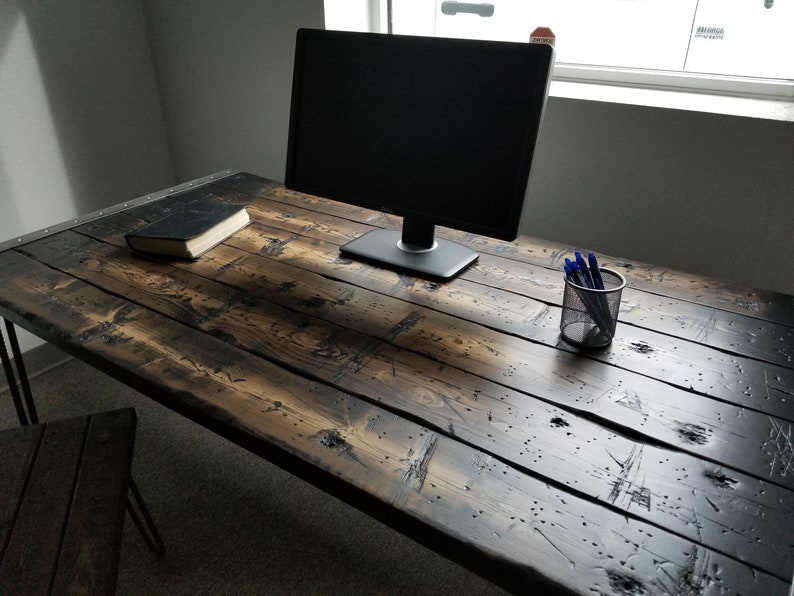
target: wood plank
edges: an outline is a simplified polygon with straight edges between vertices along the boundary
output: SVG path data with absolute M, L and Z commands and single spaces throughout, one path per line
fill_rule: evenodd
M 71 273 L 170 316 L 179 316 L 172 305 L 200 305 L 200 310 L 181 322 L 203 321 L 200 326 L 214 333 L 232 333 L 235 342 L 247 337 L 246 347 L 282 362 L 291 358 L 309 374 L 316 374 L 317 345 L 292 342 L 279 346 L 250 336 L 249 329 L 269 329 L 280 338 L 307 336 L 309 328 L 328 345 L 328 355 L 334 360 L 325 364 L 320 378 L 330 382 L 364 365 L 357 361 L 372 350 L 370 338 L 356 336 L 342 328 L 356 328 L 431 358 L 539 397 L 564 408 L 596 418 L 615 431 L 638 433 L 647 441 L 658 441 L 744 472 L 793 489 L 792 461 L 784 456 L 787 444 L 775 437 L 785 437 L 792 423 L 728 404 L 713 404 L 711 400 L 629 371 L 582 360 L 578 355 L 528 342 L 437 311 L 419 309 L 400 300 L 368 293 L 357 303 L 349 300 L 334 306 L 330 323 L 344 327 L 327 330 L 315 320 L 279 311 L 265 313 L 263 306 L 254 312 L 249 299 L 244 315 L 224 306 L 245 300 L 251 292 L 250 284 L 243 279 L 243 293 L 233 294 L 231 290 L 179 277 L 169 265 L 147 262 L 147 270 L 133 265 L 137 258 L 122 250 L 87 244 L 78 250 L 79 240 L 70 238 L 72 231 L 26 246 L 30 254 L 57 255 L 62 266 Z M 360 305 L 365 302 L 379 305 L 376 318 Z M 149 288 L 155 299 L 136 291 L 140 286 Z M 380 329 L 366 328 L 375 320 Z M 270 300 L 270 291 L 262 294 L 262 299 Z M 576 385 L 576 393 L 571 392 L 567 384 Z M 97 252 L 93 255 L 87 247 L 94 246 Z M 399 332 L 387 338 L 394 328 Z M 191 264 L 201 268 L 201 261 Z
M 3 591 L 12 594 L 20 593 L 39 594 L 48 593 L 59 556 L 59 548 L 66 524 L 75 476 L 75 468 L 81 452 L 87 424 L 86 419 L 71 419 L 48 424 L 45 429 L 31 474 L 0 569 L 0 585 Z
M 742 356 L 766 361 L 781 367 L 794 369 L 794 321 L 790 326 L 772 322 L 761 321 L 745 312 L 741 314 L 718 310 L 688 301 L 662 297 L 628 288 L 624 291 L 619 321 L 706 345 Z M 271 201 L 255 200 L 248 211 L 262 217 L 261 223 L 294 233 L 271 241 L 271 246 L 261 246 L 262 228 L 258 232 L 260 243 L 257 252 L 283 258 L 289 244 L 302 241 L 301 235 L 327 242 L 332 241 L 338 245 L 355 237 L 367 229 L 357 225 L 347 227 L 343 218 L 333 218 L 293 206 L 286 213 Z M 480 261 L 468 269 L 460 278 L 473 280 L 496 289 L 506 290 L 557 306 L 561 306 L 563 283 L 561 269 L 534 268 L 529 276 L 515 277 L 515 265 L 501 256 L 481 256 Z M 239 237 L 257 235 L 257 227 L 252 228 L 230 239 L 229 244 L 239 246 Z M 335 252 L 335 262 L 343 263 L 337 249 L 332 246 L 327 249 Z M 347 267 L 334 273 L 348 274 L 356 268 Z M 372 276 L 372 268 L 368 268 L 365 275 Z M 456 284 L 457 279 L 444 285 Z M 354 281 L 345 276 L 345 281 Z
M 626 294 L 621 314 L 621 321 L 652 327 L 657 330 L 693 341 L 700 341 L 724 349 L 735 349 L 740 345 L 743 356 L 765 359 L 785 367 L 794 368 L 790 346 L 794 341 L 794 331 L 777 324 L 760 324 L 751 317 L 732 317 L 722 313 L 715 313 L 696 304 L 668 300 L 634 292 L 629 289 Z M 324 241 L 329 239 L 328 229 L 334 227 L 317 223 L 317 218 L 326 216 L 295 207 L 289 213 L 268 207 L 266 202 L 257 201 L 252 206 L 258 213 L 271 217 L 278 210 L 281 224 L 290 224 L 289 229 L 311 233 L 315 238 L 320 232 Z M 564 256 L 570 256 L 572 249 L 565 253 L 553 251 L 554 256 L 549 264 L 552 270 L 536 268 L 530 284 L 533 291 L 546 288 L 552 291 L 532 296 L 559 305 L 561 301 L 561 265 Z M 481 264 L 473 268 L 463 276 L 504 288 L 510 285 L 510 274 L 500 272 L 495 280 L 492 272 L 506 269 L 507 265 L 500 267 L 495 264 L 504 257 L 508 243 L 502 243 L 491 251 L 501 256 L 497 259 L 481 256 Z M 306 203 L 306 197 L 297 193 L 276 192 L 277 186 L 269 181 L 266 186 L 270 198 L 292 196 L 294 202 Z M 335 238 L 338 243 L 344 242 L 369 229 L 358 226 L 350 230 L 336 230 Z M 676 272 L 667 272 L 659 275 L 659 281 L 669 281 Z M 738 312 L 755 316 L 761 307 L 748 310 L 741 307 Z M 526 292 L 526 279 L 522 279 L 515 291 Z M 548 250 L 527 249 L 531 253 L 548 254 Z M 744 342 L 739 339 L 753 336 L 754 342 Z M 733 302 L 747 304 L 747 300 L 736 298 Z M 720 286 L 719 297 L 724 298 L 724 287 Z M 626 274 L 625 262 L 619 262 L 621 269 Z M 239 193 L 234 193 L 234 201 L 240 201 Z M 794 314 L 787 323 L 794 326 Z M 365 219 L 372 223 L 371 212 Z M 481 241 L 472 239 L 469 245 Z M 607 259 L 606 264 L 616 265 Z M 642 299 L 646 304 L 640 305 Z
M 384 271 L 375 272 L 339 258 L 337 246 L 254 224 L 228 241 L 230 245 L 249 251 L 262 253 L 292 263 L 299 258 L 301 267 L 325 276 L 331 273 L 337 278 L 463 318 L 475 318 L 481 323 L 543 344 L 570 351 L 575 350 L 559 340 L 559 308 L 523 295 L 494 288 L 489 289 L 462 279 L 442 285 Z M 721 350 L 716 351 L 693 341 L 685 341 L 643 328 L 657 325 L 655 316 L 643 307 L 625 303 L 615 342 L 608 350 L 589 352 L 587 356 L 644 374 L 685 389 L 788 420 L 794 418 L 790 404 L 794 396 L 794 369 Z M 102 231 L 88 230 L 90 236 L 121 246 L 124 231 L 136 227 L 136 220 L 127 218 Z M 558 306 L 561 289 L 550 277 L 542 281 L 534 278 L 533 284 L 542 289 L 555 287 L 553 295 L 542 296 Z M 766 353 L 782 342 L 768 337 Z M 741 326 L 737 320 L 726 321 L 729 328 L 738 332 Z M 481 308 L 485 299 L 493 303 L 489 309 Z M 308 224 L 299 220 L 295 228 L 304 229 Z M 675 333 L 681 322 L 674 324 L 668 331 Z M 725 370 L 734 371 L 734 376 L 725 378 Z M 299 218 L 294 214 L 288 214 L 290 223 Z M 315 226 L 315 231 L 326 228 L 321 222 Z M 203 261 L 214 258 L 212 252 L 204 256 Z M 738 337 L 729 336 L 726 341 L 738 341 Z M 752 342 L 762 345 L 761 337 Z
M 14 527 L 20 504 L 28 482 L 31 470 L 44 430 L 42 426 L 35 426 L 31 428 L 13 428 L 0 432 L 0 561 L 3 560 L 7 545 Z
M 715 347 L 726 352 L 769 362 L 787 368 L 794 368 L 794 330 L 790 324 L 760 320 L 747 312 L 733 312 L 682 299 L 662 296 L 652 290 L 642 292 L 636 287 L 629 286 L 623 291 L 619 321 L 689 341 Z M 534 268 L 517 277 L 514 266 L 497 257 L 481 256 L 478 266 L 469 269 L 463 277 L 520 293 L 529 293 L 533 298 L 561 306 L 562 286 L 561 269 Z M 604 266 L 611 266 L 625 275 L 625 271 L 606 259 L 602 259 Z M 560 258 L 571 257 L 571 251 Z
M 647 329 L 648 314 L 640 308 L 633 316 L 622 312 L 615 343 L 607 350 L 586 352 L 584 356 L 619 366 L 698 393 L 789 420 L 794 416 L 790 403 L 794 396 L 794 372 L 791 368 L 720 350 L 692 341 L 686 341 Z M 458 317 L 476 320 L 487 326 L 556 348 L 579 353 L 559 339 L 560 308 L 500 289 L 487 289 L 462 279 L 441 285 L 383 271 L 373 272 L 348 261 L 340 260 L 333 247 L 293 235 L 273 258 L 296 265 L 320 275 L 332 275 L 336 278 Z M 254 226 L 230 239 L 229 245 L 253 252 L 263 236 L 271 235 L 273 230 Z M 766 344 L 774 347 L 783 342 L 770 338 Z M 224 247 L 217 251 L 223 255 Z
M 676 341 L 668 337 L 620 324 L 617 340 L 608 351 L 588 353 L 588 357 L 611 363 L 654 377 L 682 388 L 713 396 L 744 408 L 749 408 L 788 419 L 793 415 L 790 406 L 793 376 L 790 369 L 712 350 L 698 344 Z M 559 310 L 513 295 L 496 291 L 483 293 L 478 287 L 466 287 L 463 281 L 441 286 L 413 279 L 381 281 L 380 273 L 368 272 L 367 278 L 339 273 L 339 269 L 347 269 L 346 264 L 337 261 L 330 265 L 328 259 L 335 258 L 327 253 L 312 260 L 311 249 L 319 250 L 317 243 L 293 238 L 278 257 L 291 264 L 299 257 L 301 267 L 338 278 L 354 279 L 355 283 L 382 292 L 397 296 L 429 308 L 437 308 L 452 315 L 467 318 L 476 317 L 486 325 L 558 348 L 567 349 L 558 339 Z M 253 228 L 230 241 L 233 245 L 253 250 L 255 243 L 262 242 Z M 343 299 L 339 296 L 315 299 L 333 304 L 333 299 Z M 491 310 L 483 308 L 483 300 L 490 300 L 493 305 Z M 732 371 L 734 376 L 726 376 L 726 371 Z
M 562 584 L 606 588 L 622 581 L 636 581 L 651 593 L 677 581 L 714 582 L 736 590 L 761 593 L 783 589 L 786 583 L 711 550 L 693 546 L 690 542 L 555 488 L 442 434 L 431 443 L 429 430 L 330 387 L 300 378 L 213 338 L 140 309 L 49 270 L 43 272 L 32 260 L 27 266 L 30 286 L 39 289 L 39 297 L 22 317 L 25 321 L 48 320 L 53 327 L 49 332 L 77 351 L 90 350 L 99 366 L 123 375 L 133 370 L 139 385 L 155 398 L 200 418 L 202 411 L 218 432 L 244 443 L 243 437 L 255 437 L 256 450 L 271 452 L 271 456 L 317 482 L 400 526 L 401 514 L 446 537 L 444 541 L 424 536 L 442 550 L 451 543 L 463 558 L 474 540 L 479 541 L 478 550 L 493 554 L 494 560 L 482 560 L 475 569 L 487 574 L 498 568 L 497 581 L 515 588 L 541 570 Z M 85 310 L 80 317 L 61 317 L 58 303 Z M 93 319 L 97 332 L 84 333 L 85 318 Z M 103 313 L 125 313 L 108 319 Z
M 654 403 L 659 402 L 659 408 L 661 404 L 667 402 L 667 396 L 669 393 L 669 388 L 661 386 L 652 393 L 658 393 L 659 397 L 652 401 L 648 407 L 643 406 L 643 399 L 639 397 L 633 398 L 630 396 L 635 395 L 642 395 L 643 392 L 635 390 L 633 394 L 630 383 L 624 391 L 617 396 L 616 400 L 622 405 L 630 402 L 633 408 L 637 410 L 639 414 L 641 414 L 643 418 L 647 418 L 649 413 L 654 409 Z M 713 427 L 717 424 L 713 421 L 709 421 L 707 427 L 699 423 L 688 423 L 672 424 L 668 423 L 668 426 L 672 426 L 675 428 L 669 429 L 668 427 L 668 435 L 672 434 L 673 438 L 672 444 L 682 444 L 693 443 L 689 438 L 693 435 L 686 430 L 689 429 L 702 430 L 703 432 L 694 443 L 705 443 L 706 439 L 705 434 L 708 427 Z M 398 317 L 393 317 L 390 323 L 384 326 L 384 328 L 389 328 L 393 325 L 397 325 L 406 313 L 405 309 L 398 310 L 394 312 L 403 313 Z M 368 317 L 359 314 L 360 320 L 355 324 L 360 328 L 367 325 Z M 100 263 L 105 263 L 111 256 L 109 255 L 104 255 L 94 259 L 95 262 Z M 362 302 L 366 302 L 368 300 L 364 300 L 357 303 L 349 305 L 352 309 L 354 307 L 362 309 L 362 314 L 366 312 L 362 307 Z M 188 282 L 183 282 L 181 285 L 184 291 L 193 291 L 189 288 L 194 284 Z M 303 300 L 308 299 L 314 314 L 318 313 L 317 305 L 312 303 L 310 297 Z M 124 294 L 133 290 L 133 288 L 122 288 L 117 290 L 119 293 Z M 772 421 L 772 424 L 778 428 L 785 428 L 784 424 Z M 131 274 L 129 272 L 125 272 L 119 275 L 122 277 L 121 281 L 124 282 L 126 277 Z M 225 294 L 219 302 L 224 303 L 229 300 L 229 295 Z M 73 254 L 66 251 L 58 250 L 53 251 L 58 254 Z M 171 274 L 162 274 L 161 277 L 165 277 L 167 279 L 171 279 Z M 784 467 L 780 472 L 784 477 L 787 472 Z M 147 276 L 153 276 L 152 271 L 147 269 Z M 639 350 L 641 359 L 646 359 L 645 355 L 641 354 L 642 350 Z M 742 407 L 752 406 L 752 404 L 742 403 Z M 202 315 L 210 316 L 211 313 L 204 312 Z M 201 302 L 206 302 L 209 300 L 205 297 Z M 553 385 L 556 381 L 551 378 L 551 384 Z M 375 330 L 369 330 L 368 333 L 375 333 Z M 739 379 L 739 383 L 745 381 L 745 379 Z M 104 271 L 100 271 L 100 275 L 104 275 Z M 436 317 L 441 316 L 436 313 L 436 314 L 432 315 Z M 643 379 L 642 384 L 648 384 Z M 196 264 L 195 267 L 200 267 L 200 264 Z M 74 245 L 74 243 L 70 243 L 70 247 Z M 269 295 L 273 292 L 265 292 Z M 638 423 L 643 424 L 642 419 Z M 366 326 L 362 328 L 366 331 Z M 729 408 L 727 412 L 732 412 Z M 311 279 L 312 283 L 316 281 Z M 706 362 L 706 358 L 704 358 L 704 362 Z M 687 401 L 691 398 L 687 397 Z M 770 431 L 773 429 L 770 426 Z M 287 283 L 286 281 L 281 283 Z M 379 325 L 381 319 L 379 319 Z M 639 344 L 643 345 L 647 344 Z
M 361 289 L 343 292 L 344 286 L 283 266 L 282 273 L 293 277 L 272 277 L 280 268 L 267 267 L 268 279 L 261 279 L 262 264 L 249 254 L 247 263 L 228 248 L 228 257 L 236 259 L 231 266 L 203 259 L 184 266 L 192 270 L 210 270 L 227 285 L 241 287 L 246 291 L 235 298 L 227 288 L 195 283 L 188 276 L 164 264 L 153 263 L 144 272 L 149 283 L 158 287 L 167 279 L 169 296 L 180 304 L 187 295 L 194 304 L 210 306 L 178 320 L 204 328 L 234 344 L 359 395 L 376 396 L 392 410 L 437 424 L 437 428 L 556 482 L 705 544 L 722 545 L 727 527 L 737 536 L 753 536 L 760 526 L 767 536 L 777 536 L 784 527 L 778 521 L 794 511 L 791 493 L 732 470 L 734 455 L 719 448 L 716 465 L 666 449 L 636 442 L 585 419 L 530 399 L 522 384 L 491 377 L 490 382 L 473 377 L 471 361 L 465 371 L 447 366 L 440 373 L 437 362 L 407 355 L 394 348 L 337 328 L 325 327 L 301 315 L 269 307 L 253 299 L 254 294 L 312 313 L 351 310 L 340 319 L 361 331 L 394 340 L 398 335 L 411 332 L 409 322 L 417 311 L 398 301 L 373 297 Z M 74 272 L 121 295 L 134 295 L 135 275 L 126 253 L 87 241 L 81 250 L 70 254 L 83 266 L 73 265 Z M 760 566 L 784 575 L 792 560 L 781 534 L 778 541 L 733 540 L 731 551 Z M 216 306 L 224 299 L 232 303 L 247 301 L 244 316 Z M 642 410 L 641 399 L 616 401 L 617 420 L 621 407 Z M 750 501 L 759 505 L 750 511 L 735 504 Z M 143 303 L 158 310 L 161 300 L 153 298 Z M 578 361 L 568 366 L 571 376 L 582 368 Z M 161 311 L 172 317 L 185 311 L 166 308 Z M 673 470 L 679 481 L 671 488 L 669 479 Z M 571 461 L 578 462 L 579 472 L 571 475 Z M 318 356 L 323 358 L 322 370 L 315 370 Z M 102 263 L 101 268 L 85 267 L 85 263 Z M 555 445 L 555 456 L 550 457 L 548 445 Z M 501 375 L 504 368 L 488 366 Z M 679 430 L 671 438 L 680 442 Z M 593 453 L 595 444 L 605 447 Z M 703 495 L 691 500 L 690 493 Z M 52 254 L 68 254 L 54 249 Z
M 52 594 L 94 594 L 98 596 L 115 592 L 119 564 L 125 509 L 133 451 L 136 421 L 135 412 L 131 407 L 125 409 L 90 415 L 84 448 L 81 458 L 67 526 L 52 589 Z
M 794 326 L 794 296 L 727 283 L 722 280 L 677 271 L 637 261 L 630 262 L 607 255 L 600 255 L 606 263 L 619 268 L 627 277 L 631 286 L 656 293 L 790 326 Z M 260 197 L 276 200 L 287 204 L 334 214 L 367 224 L 399 227 L 398 220 L 373 211 L 348 206 L 323 198 L 291 191 L 276 182 L 246 173 L 238 173 L 216 182 L 218 186 Z M 511 259 L 560 271 L 565 257 L 582 248 L 523 236 L 512 243 L 508 243 L 448 230 L 441 229 L 441 235 L 465 243 L 481 253 L 504 256 L 509 254 Z
M 759 288 L 755 288 L 707 276 L 694 274 L 638 261 L 632 261 L 598 252 L 600 264 L 620 271 L 626 277 L 629 287 L 666 297 L 671 297 L 694 303 L 789 326 L 794 325 L 794 298 L 789 295 Z M 451 231 L 445 235 L 469 245 L 483 254 L 508 257 L 519 262 L 548 268 L 557 271 L 561 271 L 565 258 L 586 248 L 553 242 L 529 236 L 521 236 L 510 244 L 491 239 Z
M 56 268 L 76 267 L 83 270 L 76 278 L 88 281 L 126 298 L 135 303 L 145 304 L 179 321 L 193 323 L 209 316 L 219 310 L 227 308 L 237 295 L 231 290 L 226 291 L 221 287 L 215 287 L 216 295 L 209 299 L 200 280 L 192 280 L 197 282 L 195 286 L 187 285 L 168 275 L 163 275 L 163 267 L 171 268 L 167 261 L 159 262 L 155 260 L 138 256 L 123 246 L 105 246 L 102 252 L 96 252 L 97 244 L 94 239 L 69 231 L 29 244 L 22 252 Z M 125 269 L 123 275 L 130 276 L 123 285 L 114 287 L 104 282 L 111 281 L 106 272 L 118 264 Z
M 774 371 L 774 375 L 770 375 L 770 371 L 765 370 L 761 371 L 757 370 L 755 372 L 756 379 L 763 377 L 765 384 L 761 387 L 765 390 L 757 392 L 763 396 L 775 395 L 782 393 L 776 401 L 781 406 L 780 409 L 790 414 L 790 408 L 785 407 L 785 402 L 786 396 L 785 392 L 774 392 L 774 385 L 776 382 L 780 385 L 785 385 L 786 375 L 791 376 L 788 371 L 780 372 L 780 370 Z M 612 360 L 627 358 L 637 360 L 641 363 L 650 359 L 647 355 L 648 348 L 653 349 L 651 344 L 646 341 L 630 341 L 628 347 L 624 349 L 624 354 L 620 354 L 611 356 Z M 743 390 L 739 393 L 739 397 L 752 397 L 753 393 L 749 390 L 750 386 L 746 384 L 746 378 L 737 378 L 736 382 L 728 383 L 720 383 L 720 387 L 739 387 Z M 704 354 L 700 363 L 706 368 L 709 366 L 709 362 L 714 356 Z M 748 399 L 740 402 L 740 407 L 755 407 Z M 686 430 L 687 426 L 679 427 L 678 433 L 688 437 L 688 433 L 682 432 L 681 429 Z M 68 251 L 58 250 L 54 251 L 59 254 L 68 254 Z M 221 305 L 230 299 L 225 295 L 221 301 Z M 631 400 L 636 407 L 640 404 L 640 400 Z M 769 389 L 770 384 L 769 379 L 772 378 L 773 391 Z M 747 362 L 749 368 L 753 369 L 753 362 Z M 736 369 L 743 372 L 740 364 L 737 364 Z M 777 423 L 772 422 L 779 428 L 786 428 Z M 699 377 L 709 379 L 704 375 L 699 375 Z M 641 364 L 638 368 L 643 373 Z M 74 244 L 70 244 L 70 248 L 74 248 Z M 690 381 L 686 377 L 683 382 Z M 716 358 L 721 358 L 722 356 L 718 354 Z M 781 471 L 785 475 L 785 468 Z M 556 324 L 552 327 L 556 330 Z M 667 369 L 661 369 L 663 373 Z M 655 368 L 656 364 L 654 361 L 653 365 Z M 689 368 L 692 368 L 691 362 Z M 687 383 L 692 386 L 691 382 Z M 163 283 L 171 283 L 167 281 Z M 719 373 L 724 376 L 724 373 Z

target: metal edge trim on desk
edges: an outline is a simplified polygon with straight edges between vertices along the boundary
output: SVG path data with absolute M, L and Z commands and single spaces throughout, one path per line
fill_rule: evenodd
M 28 234 L 0 242 L 0 252 L 22 246 L 35 240 L 85 224 L 105 216 L 161 199 L 172 194 L 209 184 L 219 179 L 239 173 L 239 170 L 228 169 L 200 178 L 186 182 L 115 205 L 86 215 L 74 218 L 53 226 L 46 227 Z

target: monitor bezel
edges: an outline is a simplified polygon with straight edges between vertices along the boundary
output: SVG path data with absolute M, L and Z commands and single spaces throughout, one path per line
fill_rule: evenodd
M 544 44 L 398 35 L 314 29 L 301 29 L 297 31 L 290 109 L 285 184 L 290 189 L 389 214 L 409 219 L 470 233 L 508 241 L 514 240 L 518 233 L 529 184 L 534 156 L 549 87 L 553 62 L 553 47 Z M 528 121 L 525 127 L 519 167 L 512 185 L 512 195 L 501 197 L 507 210 L 502 222 L 487 225 L 451 211 L 437 210 L 420 210 L 399 204 L 389 204 L 381 197 L 358 196 L 301 180 L 296 174 L 296 168 L 302 112 L 302 91 L 304 76 L 304 59 L 308 46 L 315 41 L 330 43 L 349 43 L 358 41 L 369 44 L 396 44 L 413 50 L 420 49 L 448 48 L 475 51 L 480 48 L 498 49 L 502 51 L 523 52 L 533 62 L 531 89 L 538 91 L 529 94 L 527 107 Z

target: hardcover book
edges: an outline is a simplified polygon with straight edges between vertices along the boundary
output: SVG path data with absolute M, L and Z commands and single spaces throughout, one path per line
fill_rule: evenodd
M 161 218 L 125 235 L 126 242 L 133 250 L 144 253 L 157 254 L 194 260 L 250 223 L 250 218 L 245 206 L 209 200 L 196 200 L 187 204 L 184 209 Z

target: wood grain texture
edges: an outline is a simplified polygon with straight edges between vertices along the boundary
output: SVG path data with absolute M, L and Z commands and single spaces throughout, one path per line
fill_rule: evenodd
M 395 226 L 395 218 L 286 190 L 278 184 L 243 174 L 127 211 L 0 253 L 0 269 L 9 286 L 0 291 L 0 313 L 180 412 L 281 465 L 514 591 L 534 582 L 573 592 L 663 593 L 737 591 L 784 593 L 793 565 L 794 474 L 791 435 L 794 376 L 790 297 L 724 286 L 715 281 L 633 264 L 622 306 L 616 340 L 602 352 L 578 352 L 558 338 L 562 280 L 558 264 L 569 249 L 525 238 L 507 244 L 441 230 L 483 252 L 477 264 L 447 284 L 429 282 L 340 257 L 339 245 L 375 226 Z M 158 217 L 178 203 L 200 196 L 246 204 L 254 222 L 195 262 L 158 261 L 133 255 L 124 245 L 123 234 Z M 751 309 L 739 297 L 764 299 Z
M 0 594 L 110 594 L 115 590 L 123 525 L 124 506 L 129 478 L 135 427 L 135 410 L 125 409 L 3 431 L 0 435 L 0 513 Z
M 70 508 L 69 520 L 61 543 L 58 567 L 51 586 L 52 594 L 109 594 L 114 592 L 118 573 L 125 507 L 133 453 L 136 419 L 134 409 L 125 409 L 91 415 L 89 420 Z
M 494 382 L 487 382 L 487 370 L 476 378 L 469 345 L 465 371 L 451 365 L 462 356 L 456 353 L 441 373 L 437 369 L 443 355 L 431 360 L 399 349 L 401 335 L 408 333 L 413 349 L 422 352 L 420 339 L 410 339 L 411 328 L 430 318 L 445 318 L 437 310 L 420 314 L 415 308 L 397 311 L 404 303 L 392 298 L 378 298 L 368 290 L 326 285 L 322 300 L 317 298 L 317 287 L 323 287 L 323 280 L 290 267 L 271 267 L 267 283 L 255 279 L 263 267 L 258 254 L 237 260 L 233 267 L 215 268 L 216 261 L 206 259 L 183 268 L 216 276 L 224 285 L 192 280 L 190 274 L 166 264 L 149 264 L 146 270 L 147 284 L 181 298 L 169 304 L 195 304 L 199 311 L 161 310 L 161 301 L 155 296 L 139 295 L 129 256 L 113 247 L 85 240 L 80 250 L 50 252 L 62 255 L 62 268 L 91 282 L 91 271 L 101 270 L 107 287 L 164 314 L 201 328 L 281 365 L 299 369 L 300 373 L 371 398 L 401 414 L 432 423 L 438 428 L 538 474 L 690 538 L 720 545 L 727 529 L 746 536 L 759 526 L 764 534 L 775 539 L 759 542 L 751 538 L 734 546 L 735 552 L 765 569 L 774 561 L 785 561 L 785 531 L 768 512 L 794 513 L 794 504 L 786 492 L 737 471 L 735 454 L 721 445 L 716 461 L 704 462 L 658 445 L 659 436 L 644 435 L 640 442 L 565 411 L 529 399 L 519 386 L 508 392 Z M 628 400 L 625 393 L 615 400 L 614 409 L 625 407 L 664 424 L 664 412 L 654 413 L 638 397 Z M 337 315 L 358 333 L 323 324 L 311 318 L 321 315 L 329 322 Z M 673 426 L 671 442 L 678 443 L 685 432 L 697 437 L 697 427 Z M 736 505 L 738 497 L 758 503 L 759 508 L 750 512 Z M 267 297 L 281 306 L 294 307 L 300 314 L 254 300 L 254 296 Z M 573 483 L 570 478 L 570 460 L 579 461 L 581 473 Z M 484 368 L 506 374 L 504 365 L 486 359 Z M 220 308 L 224 305 L 246 301 L 246 312 Z M 679 506 L 692 492 L 704 495 L 686 508 Z M 543 363 L 542 368 L 564 366 L 564 361 Z M 569 365 L 568 377 L 577 374 L 575 365 Z M 552 456 L 544 454 L 549 445 L 556 445 Z M 379 330 L 387 335 L 377 340 L 371 336 Z M 437 335 L 441 325 L 437 320 L 431 327 Z M 458 395 L 462 387 L 467 387 L 470 396 Z M 750 412 L 737 421 L 745 425 Z M 670 474 L 674 472 L 677 482 L 671 486 Z M 61 243 L 55 237 L 49 242 L 57 247 Z M 509 372 L 511 379 L 520 376 L 517 371 Z M 685 440 L 702 446 L 686 434 Z M 314 370 L 321 357 L 322 370 Z M 508 354 L 502 345 L 495 351 Z M 593 454 L 595 444 L 604 447 Z M 229 287 L 241 289 L 236 296 Z M 579 381 L 593 386 L 596 381 Z M 398 344 L 388 346 L 381 339 Z M 503 409 L 509 398 L 509 412 Z M 492 437 L 499 430 L 499 441 Z
M 719 279 L 705 277 L 659 267 L 651 264 L 603 255 L 604 264 L 618 269 L 628 277 L 630 286 L 651 292 L 750 316 L 794 326 L 794 296 L 728 283 Z M 217 185 L 255 197 L 268 197 L 290 205 L 330 214 L 371 225 L 396 228 L 400 226 L 399 219 L 384 214 L 345 205 L 326 199 L 289 190 L 281 184 L 244 173 L 239 173 L 218 181 Z M 506 256 L 512 260 L 561 271 L 565 258 L 581 247 L 576 247 L 525 236 L 509 243 L 441 228 L 440 232 L 443 236 L 466 244 L 483 254 Z M 469 269 L 467 274 L 479 275 L 482 268 Z

